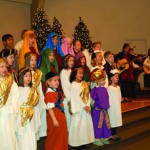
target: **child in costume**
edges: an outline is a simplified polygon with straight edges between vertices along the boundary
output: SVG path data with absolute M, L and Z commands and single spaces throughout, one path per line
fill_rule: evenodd
M 63 66 L 63 61 L 62 56 L 64 56 L 64 55 L 61 48 L 60 44 L 60 40 L 58 36 L 55 32 L 51 32 L 50 34 L 49 32 L 47 39 L 48 39 L 45 46 L 42 51 L 41 54 L 42 56 L 44 52 L 44 51 L 48 49 L 51 49 L 54 53 L 54 55 L 58 63 L 59 71 Z M 43 61 L 43 56 L 41 62 L 45 61 L 44 59 Z M 40 61 L 38 64 L 39 67 L 40 63 Z
M 17 53 L 15 49 L 3 49 L 0 53 L 0 58 L 6 58 L 7 62 L 7 66 L 8 64 L 7 68 L 9 73 L 13 75 L 15 82 L 18 83 L 18 71 L 14 69 L 14 66 L 13 68 L 16 53 Z
M 91 112 L 90 107 L 90 100 L 89 89 L 88 84 L 84 81 L 83 80 L 83 69 L 82 67 L 78 67 L 73 70 L 70 77 L 71 87 L 71 110 L 72 114 L 71 117 L 71 121 L 69 133 L 69 145 L 70 145 L 74 147 L 85 145 L 94 142 L 93 124 L 90 112 Z
M 118 87 L 119 75 L 119 71 L 116 69 L 112 70 L 111 70 L 109 74 L 109 79 L 111 83 L 108 87 L 109 101 L 110 106 L 108 110 L 109 118 L 110 118 L 111 128 L 112 135 L 111 139 L 113 140 L 117 140 L 121 138 L 116 135 L 116 128 L 122 126 L 122 120 L 121 103 L 121 91 L 119 85 Z
M 74 56 L 75 55 L 73 50 L 73 46 L 71 38 L 67 37 L 66 37 L 62 39 L 61 44 L 61 48 L 64 55 L 64 56 L 68 54 L 70 54 Z
M 40 113 L 40 117 L 41 125 L 39 127 L 37 135 L 37 139 L 39 139 L 41 137 L 46 136 L 46 106 L 44 100 L 44 94 L 43 94 L 41 81 L 42 77 L 42 72 L 38 69 L 37 68 L 37 55 L 35 53 L 29 52 L 25 54 L 25 67 L 30 67 L 32 75 L 32 86 L 33 86 L 38 89 L 39 95 L 40 95 L 39 102 L 36 107 L 37 107 L 37 110 L 38 108 Z
M 45 150 L 68 150 L 68 136 L 66 118 L 64 112 L 64 110 L 62 98 L 60 93 L 57 89 L 59 85 L 59 77 L 56 73 L 52 72 L 50 72 L 46 74 L 46 84 L 48 88 L 47 87 L 47 92 L 45 96 L 45 100 L 47 107 L 47 136 L 45 144 Z
M 39 102 L 39 98 L 40 96 L 36 86 L 32 85 L 32 76 L 31 69 L 25 67 L 20 70 L 19 71 L 19 105 L 20 109 L 17 120 L 17 134 L 18 142 L 20 150 L 37 150 L 37 142 L 36 138 L 40 125 L 41 125 L 40 114 L 39 107 L 38 109 L 37 105 Z
M 90 72 L 89 68 L 86 64 L 86 59 L 85 55 L 81 52 L 80 52 L 76 54 L 75 57 L 75 65 L 76 67 L 81 66 L 84 68 L 83 80 L 87 82 L 89 86 L 90 84 Z
M 28 52 L 36 53 L 39 57 L 39 54 L 36 41 L 36 36 L 34 32 L 30 30 L 29 30 L 25 32 L 25 35 L 23 41 L 23 45 L 19 53 L 19 69 L 23 68 L 25 64 L 24 57 L 24 55 Z
M 69 131 L 70 123 L 70 115 L 69 110 L 70 108 L 68 107 L 70 102 L 70 89 L 71 85 L 70 80 L 70 76 L 72 69 L 74 66 L 74 56 L 70 54 L 67 54 L 64 58 L 64 69 L 61 71 L 60 76 L 61 83 L 62 87 L 65 97 L 64 102 L 63 100 L 65 111 L 65 113 L 67 120 L 68 131 Z
M 13 78 L 8 72 L 7 67 L 7 63 L 6 59 L 0 58 L 0 149 L 3 150 L 19 150 L 19 149 L 16 136 L 15 133 L 15 123 L 18 111 L 18 105 L 19 93 L 17 84 L 14 82 Z
M 95 140 L 94 144 L 98 146 L 102 146 L 104 144 L 109 144 L 109 142 L 108 140 L 111 136 L 111 129 L 108 113 L 107 111 L 109 107 L 109 98 L 108 93 L 106 88 L 104 87 L 105 83 L 106 76 L 104 71 L 99 69 L 96 69 L 92 71 L 91 76 L 91 81 L 96 82 L 97 86 L 97 87 L 92 89 L 90 93 L 90 95 L 92 99 L 94 102 L 94 107 L 92 111 L 92 115 L 94 130 Z
M 42 87 L 44 95 L 45 95 L 46 91 L 47 87 L 46 89 L 45 83 L 46 81 L 45 76 L 48 72 L 53 71 L 51 72 L 59 73 L 59 70 L 57 62 L 54 55 L 54 51 L 50 49 L 47 49 L 43 52 L 42 57 L 42 61 L 40 69 L 43 75 L 42 78 Z
M 91 73 L 94 69 L 99 68 L 97 69 L 103 70 L 102 60 L 103 60 L 102 54 L 100 50 L 95 50 L 91 56 L 91 63 L 92 67 L 91 68 Z M 95 86 L 96 88 L 96 83 L 91 81 L 91 88 L 92 90 Z M 108 86 L 108 78 L 106 74 L 106 81 L 104 86 L 107 88 Z

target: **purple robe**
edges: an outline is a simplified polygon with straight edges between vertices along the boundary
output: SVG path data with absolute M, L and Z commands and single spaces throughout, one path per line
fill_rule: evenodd
M 100 128 L 98 127 L 100 119 L 100 115 L 101 111 L 103 111 L 104 110 L 108 115 L 107 110 L 109 107 L 109 98 L 108 93 L 105 87 L 98 87 L 93 89 L 92 89 L 90 93 L 91 98 L 93 99 L 95 103 L 94 104 L 94 109 L 92 111 L 92 117 L 94 129 L 94 134 L 96 139 L 105 138 L 109 138 L 111 135 L 111 130 L 106 123 L 105 114 L 103 119 L 102 122 L 102 126 Z

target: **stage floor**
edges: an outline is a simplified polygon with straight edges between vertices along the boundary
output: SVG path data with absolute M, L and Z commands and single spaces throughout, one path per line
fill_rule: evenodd
M 133 102 L 122 102 L 121 106 L 122 104 L 122 112 L 126 112 L 138 109 L 145 107 L 146 107 L 150 106 L 150 95 L 149 97 L 143 98 L 136 98 L 131 101 Z

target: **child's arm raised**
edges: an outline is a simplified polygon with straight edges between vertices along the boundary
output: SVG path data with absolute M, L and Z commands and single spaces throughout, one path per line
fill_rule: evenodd
M 59 127 L 59 124 L 56 118 L 52 108 L 49 108 L 48 111 L 49 112 L 51 117 L 53 121 L 53 123 L 55 127 Z

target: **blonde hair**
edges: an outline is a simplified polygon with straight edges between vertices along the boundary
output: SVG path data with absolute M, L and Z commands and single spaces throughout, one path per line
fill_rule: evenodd
M 4 58 L 0 58 L 0 63 L 7 63 L 7 60 Z
M 101 53 L 102 52 L 97 52 L 96 54 L 95 52 L 95 57 L 91 60 L 91 64 L 93 68 L 94 67 L 97 66 L 95 58 L 96 58 L 97 54 Z M 102 59 L 103 61 L 103 56 Z M 101 64 L 102 66 L 102 61 Z

